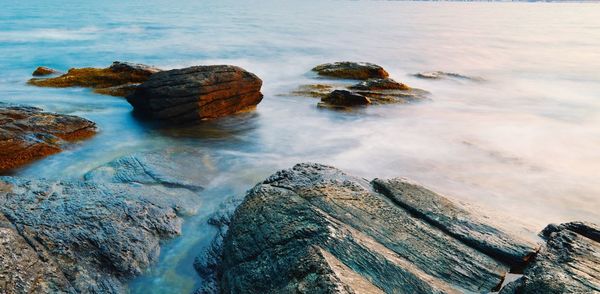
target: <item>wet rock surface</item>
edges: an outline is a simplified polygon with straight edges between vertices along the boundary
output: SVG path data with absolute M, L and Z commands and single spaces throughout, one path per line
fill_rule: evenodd
M 82 87 L 91 88 L 98 93 L 123 97 L 129 95 L 136 86 L 145 81 L 153 74 L 159 72 L 161 69 L 141 64 L 115 61 L 109 68 L 72 68 L 65 74 L 57 77 L 49 78 L 36 78 L 29 80 L 29 84 L 42 87 L 55 87 L 59 88 L 70 87 Z
M 226 217 L 221 215 L 212 218 L 212 223 L 219 227 L 221 232 L 209 250 L 201 255 L 196 265 L 205 282 L 198 293 L 239 293 L 286 293 L 293 292 L 316 293 L 440 293 L 489 292 L 498 288 L 513 262 L 519 263 L 535 252 L 536 246 L 502 232 L 473 213 L 435 193 L 401 179 L 368 181 L 348 175 L 332 167 L 316 164 L 298 164 L 294 168 L 278 172 L 249 191 L 242 203 L 233 214 L 230 206 L 224 210 Z
M 550 225 L 543 230 L 541 234 L 547 241 L 535 258 L 525 269 L 522 277 L 506 286 L 500 293 L 505 294 L 528 293 L 600 293 L 600 228 L 594 224 L 578 222 L 574 222 L 558 225 Z
M 34 76 L 46 76 L 50 75 L 61 74 L 60 72 L 51 68 L 41 66 L 37 68 L 36 69 L 32 74 Z
M 432 71 L 428 72 L 421 72 L 413 75 L 416 77 L 424 79 L 440 80 L 445 79 L 455 79 L 462 80 L 479 81 L 483 81 L 483 79 L 479 77 L 474 77 L 461 74 L 452 72 L 436 71 Z
M 96 131 L 95 123 L 79 117 L 45 112 L 38 108 L 19 106 L 8 106 L 0 105 L 0 171 L 14 168 L 54 153 L 60 152 L 67 142 L 79 140 L 92 136 Z
M 365 96 L 346 90 L 334 90 L 329 94 L 321 99 L 321 103 L 318 103 L 319 107 L 349 107 L 365 105 L 371 104 L 371 100 Z
M 135 110 L 152 118 L 174 122 L 182 122 L 216 118 L 223 116 L 253 109 L 262 99 L 261 89 L 262 81 L 257 76 L 239 67 L 226 65 L 216 65 L 212 66 L 197 66 L 181 69 L 160 72 L 152 76 L 149 80 L 138 87 L 133 94 L 127 97 L 128 102 L 134 106 Z
M 202 157 L 193 150 L 185 151 L 191 153 L 183 154 L 177 149 L 147 153 L 141 153 L 117 159 L 86 174 L 85 180 L 58 181 L 9 177 L 0 177 L 0 282 L 0 286 L 9 293 L 125 293 L 125 281 L 139 274 L 157 259 L 161 241 L 181 234 L 182 215 L 194 213 L 202 203 L 199 192 L 211 174 L 200 163 L 195 166 L 204 174 L 205 182 L 197 181 L 201 176 L 184 175 L 180 170 L 181 157 L 185 156 L 190 161 Z M 175 184 L 182 183 L 194 179 L 194 186 Z
M 389 75 L 387 71 L 380 66 L 375 64 L 363 62 L 351 62 L 345 61 L 343 62 L 339 62 L 322 64 L 315 67 L 311 70 L 316 72 L 318 75 L 332 77 L 347 79 L 351 79 L 364 80 L 372 78 L 387 78 Z

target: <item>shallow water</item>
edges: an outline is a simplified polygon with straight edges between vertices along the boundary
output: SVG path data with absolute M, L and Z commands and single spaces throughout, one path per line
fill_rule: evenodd
M 591 3 L 435 3 L 364 1 L 115 1 L 35 1 L 3 0 L 0 15 L 0 101 L 39 106 L 47 110 L 83 116 L 97 122 L 101 132 L 93 139 L 71 146 L 68 150 L 12 172 L 16 175 L 53 178 L 81 176 L 85 171 L 125 154 L 175 145 L 188 145 L 207 150 L 221 173 L 203 194 L 205 205 L 198 215 L 187 219 L 182 237 L 165 243 L 159 263 L 130 285 L 133 293 L 159 293 L 190 292 L 199 284 L 192 268 L 193 258 L 215 232 L 204 224 L 205 217 L 227 196 L 241 193 L 276 170 L 304 161 L 324 162 L 366 178 L 400 176 L 410 178 L 448 196 L 505 216 L 502 220 L 524 226 L 523 236 L 540 230 L 547 223 L 574 220 L 600 221 L 600 19 L 600 5 Z M 134 118 L 125 99 L 94 94 L 86 89 L 49 89 L 26 86 L 32 70 L 41 64 L 66 71 L 69 67 L 108 66 L 114 59 L 150 64 L 167 69 L 200 64 L 237 64 L 259 75 L 264 81 L 265 98 L 255 112 L 206 123 L 183 130 L 160 128 Z M 299 85 L 315 81 L 308 71 L 315 64 L 341 60 L 371 61 L 386 67 L 393 78 L 432 93 L 430 102 L 372 107 L 351 114 L 317 109 L 315 99 L 284 95 Z M 409 74 L 431 70 L 444 70 L 485 78 L 484 82 L 457 80 L 419 80 Z

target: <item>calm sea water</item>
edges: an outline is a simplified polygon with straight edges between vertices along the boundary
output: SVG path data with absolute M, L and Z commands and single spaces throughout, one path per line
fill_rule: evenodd
M 101 132 L 94 138 L 14 172 L 14 175 L 51 178 L 80 177 L 84 172 L 123 154 L 183 144 L 206 150 L 221 173 L 204 194 L 205 206 L 196 217 L 187 218 L 183 236 L 165 244 L 159 263 L 130 285 L 133 293 L 160 293 L 189 292 L 199 285 L 192 267 L 193 258 L 215 232 L 204 224 L 205 218 L 224 197 L 241 193 L 276 170 L 304 161 L 323 162 L 367 178 L 400 176 L 410 178 L 448 196 L 503 216 L 505 224 L 526 228 L 519 233 L 529 236 L 551 222 L 584 220 L 600 222 L 600 4 L 588 3 L 434 3 L 367 1 L 155 1 L 44 1 L 0 0 L 0 101 L 38 106 L 50 111 L 84 116 L 98 123 Z M 43 89 L 25 85 L 33 69 L 41 64 L 66 71 L 69 67 L 108 66 L 114 59 L 144 63 L 168 69 L 201 64 L 237 64 L 263 77 L 265 98 L 255 112 L 207 123 L 185 130 L 160 129 L 139 121 L 131 115 L 131 107 L 124 99 L 93 94 L 88 89 Z M 319 110 L 314 99 L 284 95 L 299 85 L 312 82 L 308 70 L 316 64 L 341 60 L 369 61 L 384 65 L 395 79 L 432 92 L 431 101 L 419 104 L 372 107 L 352 114 Z M 418 80 L 409 74 L 430 70 L 453 71 L 484 78 L 486 82 Z

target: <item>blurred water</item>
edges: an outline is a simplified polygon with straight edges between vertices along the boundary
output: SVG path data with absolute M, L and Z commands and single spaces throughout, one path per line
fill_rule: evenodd
M 228 195 L 239 194 L 274 171 L 305 160 L 326 163 L 367 178 L 400 176 L 410 178 L 456 199 L 491 210 L 524 224 L 531 234 L 548 223 L 575 220 L 600 221 L 600 13 L 599 3 L 436 3 L 368 1 L 193 1 L 189 0 L 93 1 L 0 0 L 0 101 L 38 106 L 47 110 L 84 116 L 98 123 L 101 131 L 96 137 L 16 171 L 16 175 L 43 177 L 78 177 L 91 168 L 128 153 L 177 145 L 189 145 L 206 149 L 223 172 L 204 194 L 205 207 L 198 215 L 187 220 L 183 236 L 165 244 L 159 264 L 131 284 L 133 293 L 164 293 L 193 291 L 198 282 L 192 269 L 193 258 L 215 231 L 203 225 L 205 217 Z M 25 84 L 35 66 L 43 65 L 65 70 L 71 67 L 106 66 L 115 60 L 133 61 L 168 68 L 218 63 L 237 64 L 263 77 L 265 98 L 255 112 L 211 122 L 183 130 L 158 128 L 133 117 L 128 103 L 120 98 L 94 94 L 86 89 L 50 89 L 30 87 Z M 281 95 L 312 79 L 307 71 L 316 64 L 341 60 L 371 61 L 383 65 L 395 79 L 432 92 L 431 101 L 419 104 L 372 107 L 354 114 L 319 110 L 314 99 Z M 409 74 L 428 70 L 447 70 L 485 78 L 486 82 L 418 80 Z

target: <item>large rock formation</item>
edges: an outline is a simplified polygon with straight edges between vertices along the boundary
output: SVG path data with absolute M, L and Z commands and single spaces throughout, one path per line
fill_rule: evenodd
M 206 173 L 203 180 L 189 175 L 181 177 L 179 162 L 179 153 L 169 150 L 164 152 L 142 153 L 120 158 L 87 174 L 86 180 L 54 181 L 0 177 L 0 293 L 126 293 L 125 282 L 130 278 L 139 274 L 158 258 L 161 240 L 176 236 L 181 233 L 181 216 L 195 212 L 202 202 L 199 193 L 209 177 Z M 188 161 L 196 161 L 196 170 L 187 170 L 188 174 L 206 171 L 198 160 L 201 154 L 187 154 Z M 193 178 L 199 180 L 194 182 L 194 186 L 177 185 Z
M 156 74 L 137 88 L 133 94 L 126 98 L 133 105 L 136 111 L 155 119 L 181 122 L 215 118 L 247 110 L 252 109 L 262 100 L 261 87 L 263 82 L 257 76 L 239 67 L 227 65 L 216 65 L 212 66 L 197 66 L 181 69 L 165 71 Z
M 74 116 L 57 114 L 44 112 L 40 109 L 32 107 L 12 106 L 0 106 L 0 170 L 4 170 L 14 168 L 32 161 L 54 153 L 60 152 L 64 144 L 69 141 L 73 141 L 89 137 L 96 133 L 96 127 L 94 123 L 88 120 Z
M 363 62 L 350 62 L 347 61 L 343 62 L 339 62 L 322 64 L 311 69 L 321 76 L 325 76 L 348 79 L 366 80 L 372 78 L 387 78 L 389 75 L 387 71 L 380 66 L 375 64 Z
M 519 268 L 536 252 L 536 246 L 512 236 L 490 224 L 488 220 L 424 188 L 401 179 L 368 181 L 348 175 L 332 167 L 315 164 L 300 164 L 291 169 L 278 172 L 249 191 L 245 199 L 232 216 L 218 214 L 210 221 L 228 232 L 219 234 L 208 251 L 199 257 L 196 265 L 205 281 L 199 293 L 276 293 L 437 293 L 488 292 L 499 289 L 506 273 L 513 268 Z
M 594 224 L 577 222 L 558 225 L 549 225 L 540 234 L 547 241 L 535 258 L 525 269 L 522 277 L 508 285 L 502 290 L 501 294 L 568 293 L 600 293 L 600 228 Z
M 159 69 L 141 64 L 114 61 L 110 67 L 106 68 L 71 68 L 66 74 L 52 78 L 35 78 L 30 80 L 29 84 L 42 87 L 84 87 L 91 88 L 98 93 L 123 97 L 131 94 L 137 85 L 147 80 L 153 74 L 160 71 Z

